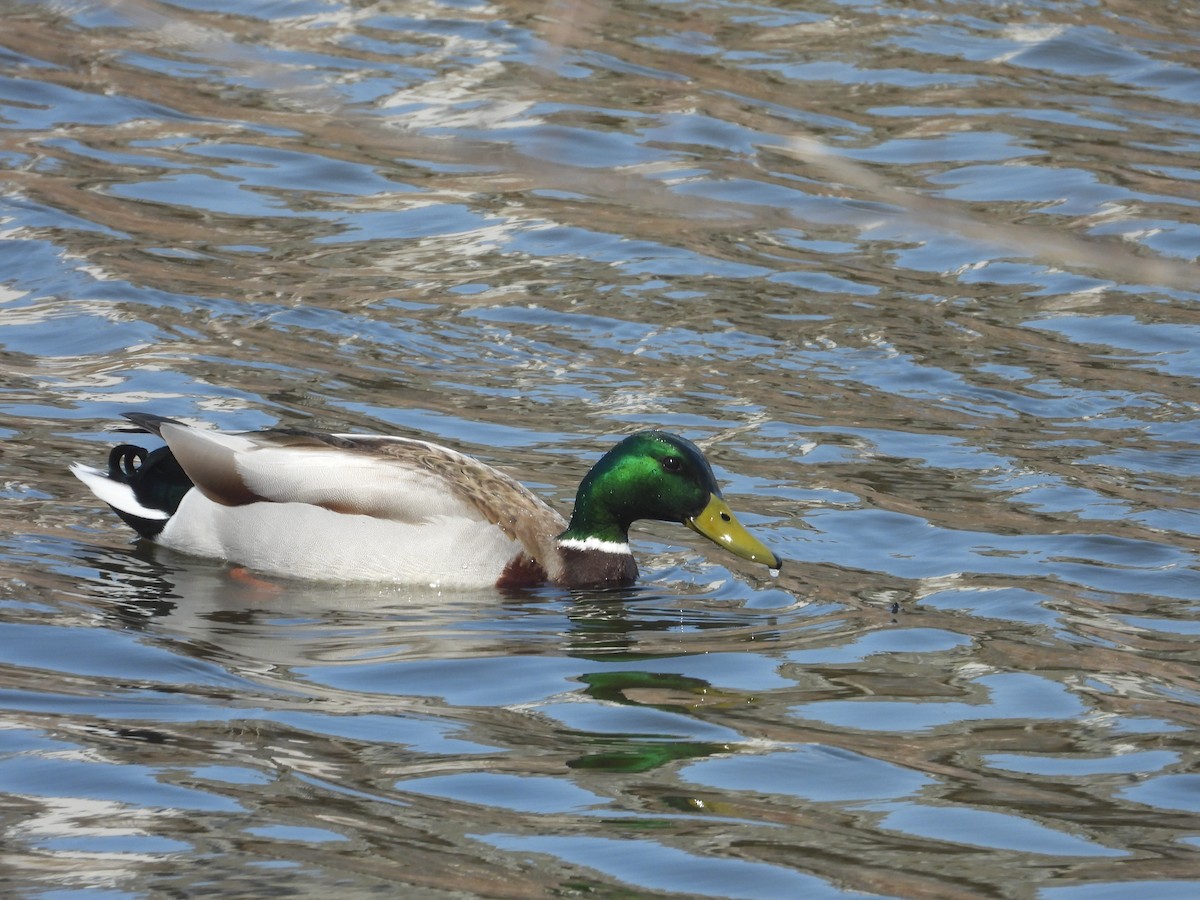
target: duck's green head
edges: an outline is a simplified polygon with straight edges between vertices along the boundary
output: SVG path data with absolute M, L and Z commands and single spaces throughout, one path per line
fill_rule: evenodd
M 582 541 L 590 538 L 616 544 L 627 543 L 629 525 L 638 519 L 649 519 L 681 522 L 738 556 L 779 569 L 782 560 L 742 527 L 722 497 L 711 467 L 698 447 L 680 436 L 658 431 L 645 431 L 626 437 L 596 463 L 580 484 L 570 525 L 561 537 Z

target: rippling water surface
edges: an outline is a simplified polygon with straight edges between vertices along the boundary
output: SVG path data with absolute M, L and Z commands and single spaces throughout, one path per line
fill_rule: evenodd
M 1200 889 L 1198 441 L 1200 188 L 1200 19 L 1191 4 L 921 2 L 261 2 L 4 3 L 0 51 L 0 355 L 0 822 L 8 890 L 26 896 L 248 896 L 269 892 L 387 896 L 1194 897 Z M 742 518 L 789 562 L 776 580 L 668 524 L 638 526 L 643 583 L 624 594 L 457 594 L 381 586 L 336 587 L 237 579 L 226 566 L 141 547 L 65 468 L 103 459 L 120 412 L 135 409 L 244 429 L 276 425 L 405 433 L 452 444 L 511 471 L 564 510 L 585 467 L 621 433 L 664 426 L 704 444 Z

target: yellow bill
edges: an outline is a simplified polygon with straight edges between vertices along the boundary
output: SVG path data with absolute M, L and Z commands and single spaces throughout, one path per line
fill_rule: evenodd
M 772 569 L 781 569 L 782 561 L 777 555 L 749 533 L 733 514 L 727 503 L 719 496 L 712 494 L 706 507 L 695 516 L 684 519 L 684 524 L 715 543 L 742 558 L 766 565 Z

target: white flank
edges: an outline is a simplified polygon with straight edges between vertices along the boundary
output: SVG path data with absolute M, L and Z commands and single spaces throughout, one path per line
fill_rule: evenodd
M 627 555 L 632 552 L 628 543 L 607 541 L 593 536 L 582 540 L 574 538 L 561 538 L 556 543 L 561 547 L 585 551 L 598 551 L 607 553 Z
M 344 514 L 302 503 L 256 503 L 231 508 L 211 502 L 198 491 L 190 491 L 158 539 L 158 543 L 189 554 L 224 559 L 264 573 L 321 581 L 387 581 L 409 584 L 434 584 L 448 588 L 493 587 L 507 565 L 521 550 L 521 546 L 485 520 L 443 515 L 418 524 L 368 516 Z
M 157 520 L 165 520 L 170 518 L 170 514 L 162 510 L 145 507 L 138 501 L 129 485 L 111 479 L 102 471 L 76 462 L 69 469 L 102 501 L 128 514 L 146 519 Z

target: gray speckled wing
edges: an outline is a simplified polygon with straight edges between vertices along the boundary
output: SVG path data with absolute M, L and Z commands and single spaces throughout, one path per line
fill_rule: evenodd
M 514 478 L 473 458 L 436 445 L 411 440 L 337 435 L 339 439 L 351 441 L 361 450 L 433 473 L 455 494 L 473 506 L 485 518 L 499 527 L 511 538 L 520 542 L 529 556 L 541 565 L 551 580 L 559 580 L 562 574 L 562 561 L 555 539 L 568 527 L 565 518 Z

